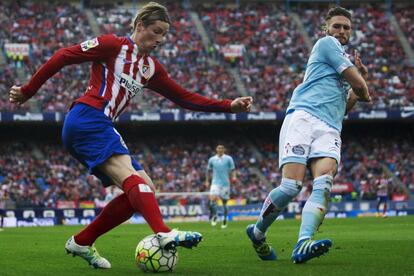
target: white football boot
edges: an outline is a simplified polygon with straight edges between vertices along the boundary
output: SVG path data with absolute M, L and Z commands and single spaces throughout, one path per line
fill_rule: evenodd
M 197 232 L 185 231 L 181 231 L 174 229 L 167 233 L 160 232 L 156 234 L 159 241 L 161 248 L 165 249 L 166 250 L 174 250 L 177 246 L 181 246 L 187 248 L 191 248 L 198 245 L 198 243 L 202 241 L 202 236 L 201 234 Z
M 73 255 L 73 257 L 78 256 L 79 256 L 88 262 L 91 267 L 98 268 L 107 269 L 111 268 L 111 266 L 110 262 L 106 259 L 100 256 L 94 245 L 90 246 L 81 246 L 76 243 L 73 235 L 66 243 L 65 248 L 67 253 Z

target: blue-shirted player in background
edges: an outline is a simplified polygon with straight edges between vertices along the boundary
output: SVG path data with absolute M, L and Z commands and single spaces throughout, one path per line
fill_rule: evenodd
M 230 174 L 232 174 L 231 182 L 236 181 L 236 173 L 233 158 L 225 153 L 225 147 L 222 145 L 217 145 L 216 150 L 216 154 L 210 158 L 208 162 L 208 166 L 206 174 L 206 188 L 209 184 L 210 175 L 210 171 L 212 171 L 212 177 L 210 191 L 209 204 L 211 225 L 214 226 L 217 224 L 218 215 L 217 217 L 217 203 L 218 199 L 221 199 L 223 206 L 223 213 L 222 228 L 227 228 L 227 217 L 228 211 L 227 204 L 230 194 Z
M 313 236 L 322 222 L 327 211 L 333 179 L 340 161 L 340 155 L 342 122 L 346 113 L 358 101 L 371 102 L 366 82 L 368 74 L 367 68 L 362 63 L 357 52 L 354 53 L 355 66 L 349 59 L 343 47 L 348 43 L 351 33 L 351 13 L 343 8 L 337 7 L 329 10 L 326 18 L 326 36 L 318 40 L 313 48 L 308 61 L 303 83 L 294 90 L 280 134 L 279 145 L 279 165 L 282 169 L 282 180 L 280 186 L 270 192 L 263 205 L 261 213 L 256 223 L 248 226 L 246 230 L 249 237 L 258 256 L 264 260 L 276 260 L 276 254 L 274 250 L 266 241 L 266 231 L 292 199 L 300 192 L 307 168 L 309 168 L 313 179 L 313 187 L 312 192 L 302 211 L 302 219 L 298 241 L 293 250 L 292 259 L 293 263 L 302 263 L 326 253 L 332 245 L 332 241 L 327 239 L 321 240 L 313 240 Z

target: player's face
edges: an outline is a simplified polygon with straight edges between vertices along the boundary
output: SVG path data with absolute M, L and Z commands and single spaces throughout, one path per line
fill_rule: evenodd
M 137 24 L 134 37 L 134 40 L 137 44 L 141 55 L 142 54 L 148 54 L 162 43 L 169 29 L 169 24 L 163 21 L 157 20 L 152 25 L 144 26 L 143 22 L 139 21 Z
M 327 31 L 328 35 L 330 35 L 338 39 L 338 40 L 342 45 L 346 45 L 348 42 L 352 32 L 351 23 L 351 22 L 347 17 L 343 16 L 333 16 L 328 22 Z
M 216 147 L 216 151 L 218 155 L 223 155 L 225 151 L 225 150 L 224 146 L 219 145 L 219 146 Z

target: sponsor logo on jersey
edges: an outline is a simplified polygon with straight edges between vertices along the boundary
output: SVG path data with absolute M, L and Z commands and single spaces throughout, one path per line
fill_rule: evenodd
M 83 42 L 79 45 L 81 45 L 82 52 L 83 50 L 84 52 L 99 45 L 99 42 L 97 38 L 94 38 Z
M 126 90 L 134 96 L 136 95 L 142 90 L 143 86 L 142 84 L 132 78 L 128 75 L 124 73 L 121 74 L 120 82 L 120 86 L 124 87 Z

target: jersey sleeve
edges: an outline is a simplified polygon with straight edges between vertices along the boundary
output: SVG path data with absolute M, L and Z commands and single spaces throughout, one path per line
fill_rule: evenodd
M 354 65 L 350 60 L 349 60 L 345 51 L 338 40 L 332 36 L 328 36 L 320 39 L 318 53 L 324 62 L 331 66 L 339 75 L 346 69 Z
M 28 98 L 32 97 L 45 82 L 65 66 L 73 64 L 77 64 L 85 62 L 94 61 L 98 62 L 107 60 L 111 56 L 115 55 L 119 52 L 121 45 L 117 37 L 113 35 L 105 35 L 86 41 L 76 45 L 61 49 L 54 53 L 52 57 L 47 62 L 41 66 L 26 85 L 22 86 L 21 90 L 25 97 Z
M 154 76 L 150 80 L 147 85 L 148 88 L 160 94 L 178 105 L 183 108 L 195 111 L 216 112 L 222 112 L 231 113 L 231 102 L 233 101 L 227 99 L 223 100 L 217 100 L 208 98 L 200 95 L 196 93 L 190 92 L 182 87 L 169 77 L 167 72 L 159 62 L 155 60 L 156 71 Z
M 233 170 L 235 169 L 235 166 L 233 158 L 230 156 L 229 155 L 230 165 L 230 169 Z
M 213 168 L 212 162 L 212 158 L 211 157 L 208 161 L 207 170 L 212 170 Z

